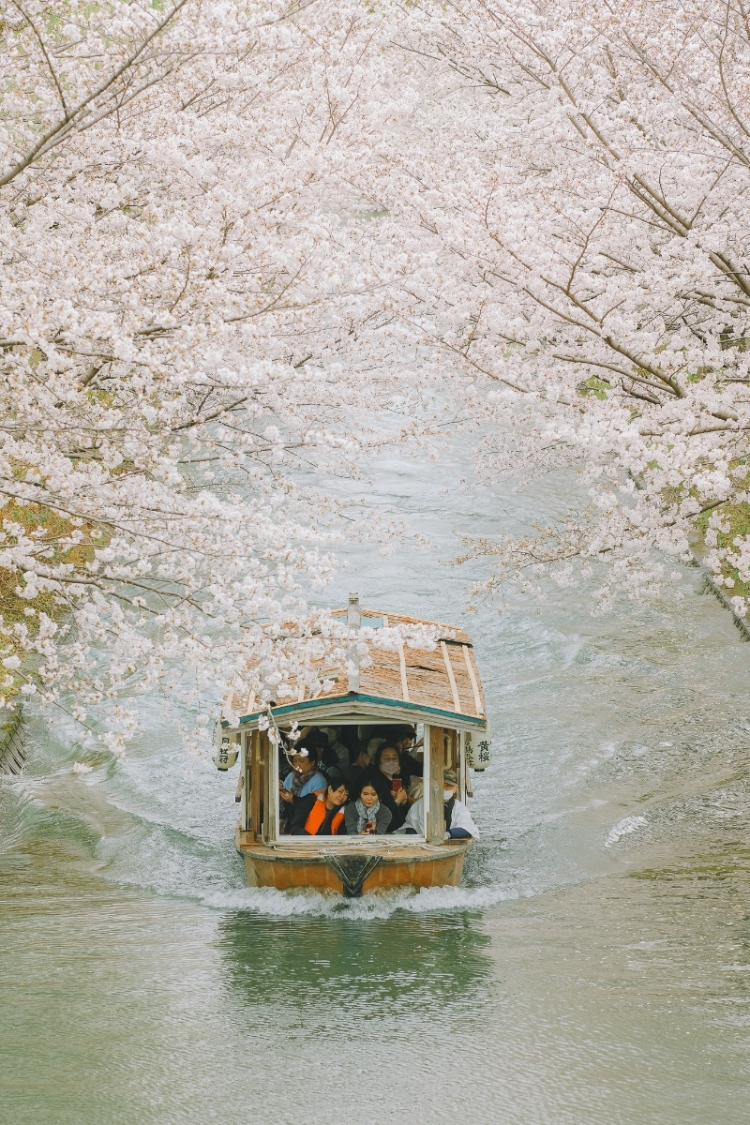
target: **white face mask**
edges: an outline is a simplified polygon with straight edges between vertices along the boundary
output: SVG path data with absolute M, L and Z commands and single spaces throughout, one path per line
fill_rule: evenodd
M 450 800 L 454 795 L 453 789 L 445 789 L 443 793 L 444 801 L 446 802 Z

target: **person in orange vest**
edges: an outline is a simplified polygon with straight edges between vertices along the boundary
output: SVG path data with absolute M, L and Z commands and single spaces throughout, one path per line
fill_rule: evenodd
M 312 793 L 296 802 L 290 828 L 290 835 L 314 835 L 328 836 L 344 833 L 344 813 L 343 808 L 349 797 L 348 785 L 339 774 L 331 777 L 329 773 L 329 784 L 324 794 Z

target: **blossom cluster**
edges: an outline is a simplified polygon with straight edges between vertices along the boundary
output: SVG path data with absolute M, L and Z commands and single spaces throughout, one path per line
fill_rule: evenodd
M 621 588 L 638 598 L 655 593 L 708 532 L 706 561 L 745 614 L 750 577 L 747 436 L 750 423 L 750 221 L 750 34 L 745 6 L 733 0 L 672 0 L 650 5 L 634 0 L 457 0 L 450 4 L 416 0 L 392 37 L 405 61 L 404 77 L 420 87 L 421 101 L 408 123 L 413 143 L 395 148 L 381 194 L 385 205 L 399 210 L 414 239 L 435 246 L 435 269 L 422 271 L 401 297 L 402 313 L 463 380 L 475 415 L 489 425 L 481 462 L 492 480 L 573 467 L 590 493 L 590 510 L 524 541 L 475 544 L 475 552 L 493 555 L 502 574 L 533 584 L 550 567 L 568 582 L 573 568 L 608 563 L 599 599 L 603 605 Z
M 188 676 L 218 702 L 253 662 L 259 699 L 280 696 L 291 679 L 304 682 L 314 659 L 343 636 L 341 623 L 309 607 L 308 595 L 330 579 L 337 507 L 305 486 L 311 472 L 355 472 L 363 454 L 423 432 L 417 385 L 403 354 L 403 329 L 389 317 L 382 296 L 392 272 L 404 272 L 396 237 L 385 220 L 372 224 L 367 200 L 349 184 L 348 171 L 368 144 L 379 114 L 391 112 L 393 92 L 373 92 L 370 54 L 376 52 L 383 20 L 359 5 L 288 5 L 277 0 L 175 0 L 164 4 L 30 0 L 7 9 L 0 31 L 0 288 L 0 486 L 3 495 L 0 570 L 3 618 L 0 635 L 8 688 L 38 694 L 88 723 L 92 706 L 107 715 L 107 740 L 116 750 L 133 727 L 117 701 L 136 690 L 179 690 Z
M 739 1 L 613 0 L 323 0 L 290 4 L 283 0 L 99 0 L 24 0 L 9 6 L 0 25 L 0 489 L 0 651 L 3 691 L 39 692 L 83 720 L 102 702 L 112 719 L 106 737 L 116 750 L 132 724 L 118 702 L 136 687 L 174 689 L 188 674 L 219 698 L 254 674 L 259 703 L 315 678 L 314 662 L 352 647 L 341 621 L 310 608 L 308 595 L 329 580 L 342 511 L 308 484 L 326 473 L 359 473 L 363 456 L 397 440 L 432 442 L 448 414 L 482 428 L 481 469 L 492 480 L 573 469 L 589 492 L 590 507 L 526 537 L 468 543 L 466 553 L 492 556 L 500 579 L 514 578 L 537 597 L 550 573 L 562 584 L 603 572 L 598 601 L 605 606 L 618 589 L 646 599 L 675 577 L 697 544 L 740 615 L 750 606 L 750 272 L 750 33 Z

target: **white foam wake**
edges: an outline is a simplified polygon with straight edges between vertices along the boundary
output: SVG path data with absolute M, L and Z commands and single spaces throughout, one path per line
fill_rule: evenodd
M 199 901 L 212 908 L 221 910 L 234 909 L 246 910 L 261 915 L 283 917 L 298 915 L 322 917 L 345 917 L 352 920 L 386 919 L 398 911 L 414 913 L 442 912 L 456 910 L 484 909 L 521 896 L 519 891 L 500 886 L 460 887 L 404 888 L 366 894 L 357 899 L 346 899 L 334 894 L 325 894 L 315 891 L 281 891 L 271 888 L 243 888 L 209 891 L 199 896 Z

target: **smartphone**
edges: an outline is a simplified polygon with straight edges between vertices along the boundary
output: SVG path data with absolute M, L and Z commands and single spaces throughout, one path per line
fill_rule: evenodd
M 376 821 L 365 821 L 365 828 L 369 831 L 376 829 Z
M 402 779 L 398 778 L 392 778 L 392 793 L 396 793 L 403 788 L 403 784 Z

